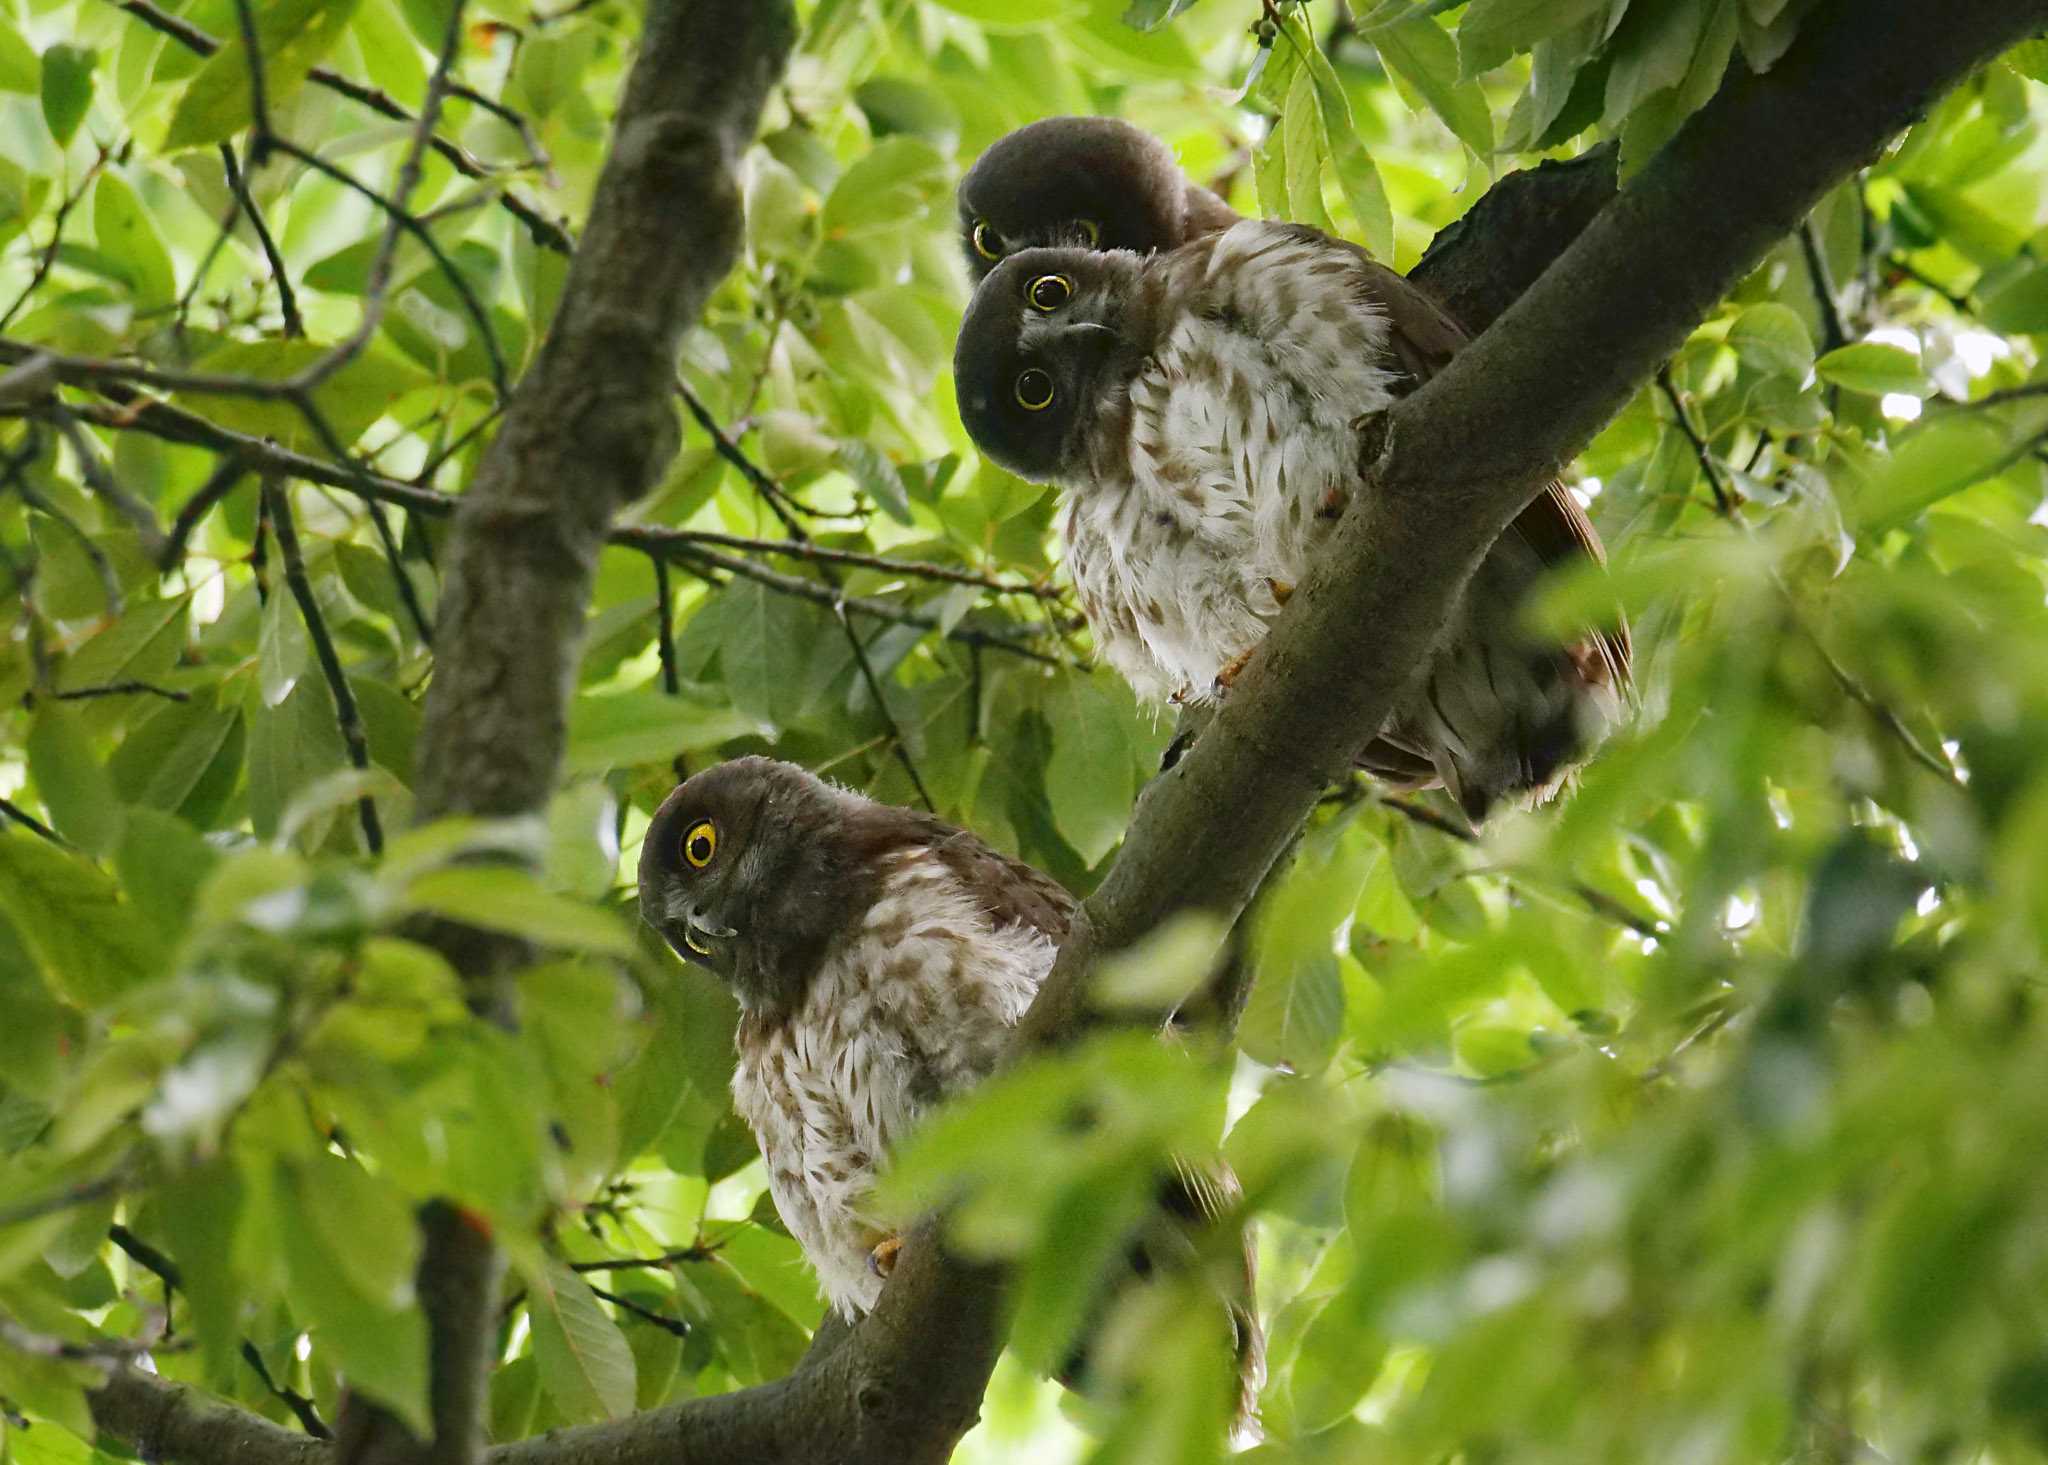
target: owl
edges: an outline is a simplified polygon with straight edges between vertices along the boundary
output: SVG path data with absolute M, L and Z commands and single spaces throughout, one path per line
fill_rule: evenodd
M 1145 252 L 1175 246 L 1197 235 L 1229 227 L 1241 217 L 1214 193 L 1185 179 L 1168 147 L 1152 135 L 1117 118 L 1070 116 L 1044 119 L 1016 130 L 992 144 L 962 178 L 956 194 L 963 252 L 971 275 L 978 281 L 1007 255 L 1028 247 L 1067 246 Z
M 960 329 L 953 372 L 963 425 L 986 456 L 1018 475 L 1061 487 L 1068 570 L 1101 652 L 1142 697 L 1175 701 L 1208 698 L 1227 686 L 1305 572 L 1311 552 L 1359 483 L 1359 428 L 1436 371 L 1465 340 L 1465 333 L 1415 287 L 1356 247 L 1303 226 L 1245 219 L 1156 252 L 1037 247 L 1008 254 L 978 285 Z M 1495 543 L 1464 593 L 1416 691 L 1377 729 L 1362 730 L 1360 764 L 1406 788 L 1442 783 L 1476 824 L 1502 798 L 1544 798 L 1622 715 L 1629 653 L 1626 628 L 1593 632 L 1563 645 L 1535 639 L 1518 622 L 1535 581 L 1557 563 L 1604 559 L 1596 534 L 1575 501 L 1553 482 Z
M 867 1214 L 869 1196 L 883 1160 L 933 1106 L 972 1087 L 997 1069 L 1074 916 L 1074 899 L 1052 879 L 936 817 L 866 799 L 785 762 L 748 756 L 700 772 L 669 794 L 648 828 L 639 867 L 640 912 L 677 954 L 714 972 L 739 1001 L 734 1103 L 758 1140 L 778 1213 L 809 1258 L 832 1305 L 849 1321 L 873 1308 L 897 1244 Z M 1226 1209 L 1236 1185 L 1228 1171 L 1183 1167 L 1164 1189 L 1161 1208 L 1195 1226 Z M 1263 1349 L 1251 1299 L 1251 1252 L 1228 1298 L 1246 1400 L 1255 1393 Z

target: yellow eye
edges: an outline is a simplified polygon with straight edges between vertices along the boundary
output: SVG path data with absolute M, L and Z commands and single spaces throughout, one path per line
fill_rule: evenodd
M 1100 246 L 1102 230 L 1099 222 L 1089 219 L 1076 219 L 1073 226 L 1086 238 L 1087 247 L 1094 249 Z
M 717 829 L 712 820 L 704 819 L 693 824 L 683 838 L 681 848 L 686 862 L 693 868 L 702 869 L 711 862 L 717 848 Z
M 1066 304 L 1073 295 L 1073 282 L 1067 277 L 1060 275 L 1046 275 L 1035 278 L 1027 288 L 1027 298 L 1032 307 L 1048 314 Z
M 1055 385 L 1050 373 L 1035 367 L 1021 372 L 1015 383 L 1015 398 L 1019 405 L 1030 411 L 1040 411 L 1051 405 L 1055 395 Z
M 975 252 L 982 258 L 992 262 L 1001 260 L 1006 252 L 1003 238 L 984 220 L 977 220 L 971 230 L 970 239 Z

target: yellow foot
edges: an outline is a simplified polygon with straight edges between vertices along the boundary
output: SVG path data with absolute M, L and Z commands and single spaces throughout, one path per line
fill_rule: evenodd
M 879 1241 L 870 1251 L 867 1258 L 869 1270 L 878 1277 L 886 1279 L 892 1274 L 903 1243 L 900 1236 L 888 1236 Z
M 1293 583 L 1268 577 L 1266 582 L 1278 605 L 1283 606 L 1287 604 L 1295 590 Z
M 1217 694 L 1227 692 L 1242 673 L 1249 661 L 1256 647 L 1251 647 L 1236 655 L 1219 670 L 1214 679 L 1214 687 Z

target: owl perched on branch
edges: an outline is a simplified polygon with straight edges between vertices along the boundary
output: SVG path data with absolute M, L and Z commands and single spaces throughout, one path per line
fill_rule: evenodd
M 777 1210 L 811 1262 L 832 1305 L 850 1320 L 873 1308 L 898 1244 L 866 1214 L 878 1168 L 928 1110 L 994 1073 L 1067 932 L 1076 904 L 1057 882 L 937 817 L 868 800 L 785 762 L 746 756 L 698 773 L 671 793 L 648 828 L 638 872 L 641 914 L 680 956 L 714 971 L 741 1003 L 733 1097 L 760 1144 Z M 1228 1171 L 1182 1167 L 1162 1184 L 1161 1209 L 1192 1226 L 1211 1224 L 1233 1201 L 1237 1184 Z M 1262 1341 L 1252 1304 L 1249 1244 L 1229 1304 L 1246 1407 L 1262 1372 Z
M 1354 246 L 1302 226 L 1240 219 L 1174 171 L 1162 145 L 1125 125 L 1097 123 L 1082 133 L 1026 128 L 993 147 L 962 184 L 963 241 L 971 257 L 998 252 L 969 306 L 955 351 L 955 384 L 964 426 L 987 456 L 1021 476 L 1064 488 L 1068 568 L 1103 655 L 1143 697 L 1197 700 L 1228 684 L 1302 576 L 1316 543 L 1359 485 L 1360 427 L 1438 370 L 1467 337 L 1425 294 Z M 1630 646 L 1622 623 L 1563 644 L 1534 640 L 1518 623 L 1536 580 L 1556 565 L 1604 559 L 1596 533 L 1562 485 L 1553 483 L 1516 519 L 1475 573 L 1417 692 L 1361 744 L 1360 765 L 1407 788 L 1443 783 L 1475 822 L 1504 797 L 1544 797 L 1622 715 Z M 1120 193 L 1145 183 L 1157 207 L 1126 214 L 1160 221 L 1160 232 L 1125 249 L 1006 248 L 1013 237 L 1135 237 L 1079 211 L 1103 206 L 1085 177 L 1092 157 L 1115 154 Z M 1020 200 L 1054 222 L 1032 230 L 1017 222 Z

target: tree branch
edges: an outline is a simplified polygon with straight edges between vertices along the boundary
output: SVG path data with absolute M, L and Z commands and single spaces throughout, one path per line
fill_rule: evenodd
M 1378 726 L 1425 658 L 1472 569 L 1521 508 L 1823 193 L 1980 62 L 2042 25 L 2044 6 L 2001 0 L 1832 0 L 1807 18 L 1793 47 L 1767 77 L 1735 76 L 1496 322 L 1425 387 L 1390 410 L 1385 454 L 1366 467 L 1374 492 L 1355 494 L 1311 572 L 1213 722 L 1176 766 L 1146 788 L 1117 863 L 1083 909 L 1024 1025 L 1028 1039 L 1055 1042 L 1079 1029 L 1085 979 L 1097 955 L 1127 947 L 1179 909 L 1235 915 L 1367 729 Z M 731 245 L 732 205 L 720 144 L 744 130 L 786 43 L 787 11 L 702 0 L 682 18 L 658 5 L 619 122 L 618 142 L 550 344 L 519 394 L 457 523 L 443 666 L 430 701 L 420 800 L 427 809 L 516 814 L 540 806 L 559 762 L 562 705 L 585 591 L 607 514 L 646 485 L 673 440 L 673 421 L 654 409 L 680 322 L 694 316 Z M 946 1257 L 929 1225 L 914 1233 L 875 1311 L 812 1364 L 778 1382 L 496 1448 L 493 1465 L 664 1465 L 680 1459 L 936 1463 L 972 1422 L 1002 1339 L 998 1277 Z M 251 1436 L 237 1448 L 150 1431 L 156 1455 L 298 1465 L 298 1438 L 240 1415 Z M 121 1388 L 150 1400 L 142 1422 L 206 1410 L 116 1369 Z M 112 1409 L 113 1379 L 94 1401 L 110 1431 L 133 1438 L 138 1417 Z M 657 95 L 668 87 L 697 104 L 689 116 L 669 115 Z M 701 22 L 695 48 L 668 49 Z

